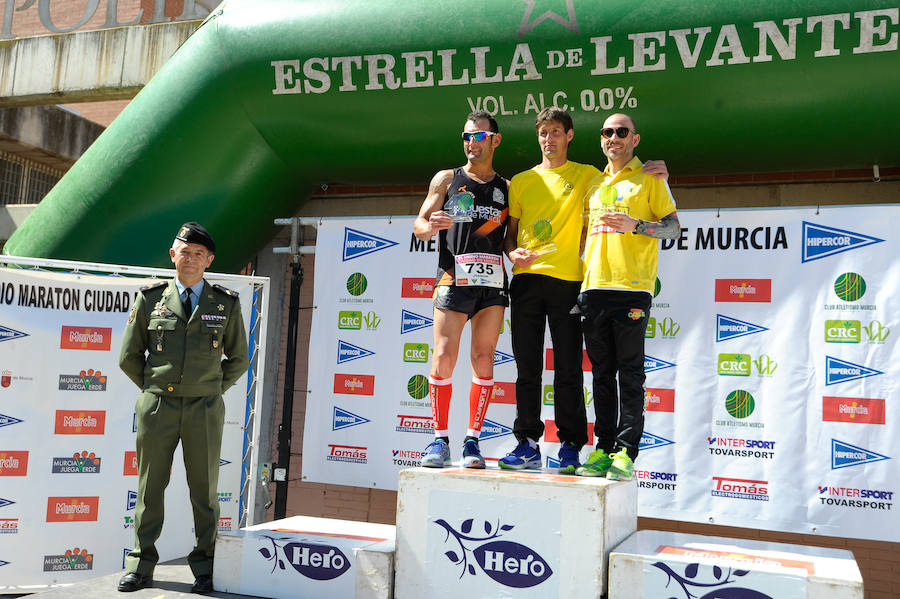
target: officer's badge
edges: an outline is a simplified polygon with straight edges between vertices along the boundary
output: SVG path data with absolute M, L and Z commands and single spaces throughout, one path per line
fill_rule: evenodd
M 225 310 L 225 306 L 222 304 L 218 304 L 217 308 L 220 312 Z

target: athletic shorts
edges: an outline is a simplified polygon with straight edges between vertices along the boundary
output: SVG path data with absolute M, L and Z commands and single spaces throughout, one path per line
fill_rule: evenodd
M 469 319 L 482 309 L 494 306 L 509 306 L 508 292 L 504 289 L 488 287 L 461 287 L 454 285 L 440 285 L 435 287 L 433 299 L 435 308 L 467 314 Z

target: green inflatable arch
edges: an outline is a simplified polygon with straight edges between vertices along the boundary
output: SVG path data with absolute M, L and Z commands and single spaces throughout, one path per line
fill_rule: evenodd
M 643 158 L 663 158 L 678 175 L 896 166 L 900 163 L 898 4 L 872 1 L 705 0 L 644 2 L 569 0 L 227 0 L 198 30 L 74 166 L 9 240 L 4 250 L 8 254 L 143 265 L 168 265 L 165 249 L 182 221 L 203 221 L 218 241 L 217 270 L 237 270 L 273 237 L 273 218 L 294 215 L 318 183 L 426 183 L 436 170 L 462 162 L 459 134 L 465 115 L 475 107 L 496 113 L 504 136 L 496 167 L 508 176 L 538 161 L 533 124 L 539 108 L 556 103 L 572 111 L 576 132 L 571 158 L 603 165 L 597 134 L 607 114 L 621 110 L 632 115 L 644 137 L 637 153 Z

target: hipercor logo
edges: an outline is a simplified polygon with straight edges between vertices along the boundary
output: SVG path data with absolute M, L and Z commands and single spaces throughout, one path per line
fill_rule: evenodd
M 494 364 L 495 366 L 515 361 L 514 356 L 505 353 L 497 350 L 495 350 L 494 355 Z
M 48 497 L 47 512 L 46 522 L 54 522 L 98 521 L 99 499 L 98 495 L 93 497 Z
M 480 435 L 480 439 L 485 440 L 504 436 L 512 434 L 512 429 L 505 425 L 491 420 L 485 419 L 483 423 Z
M 674 444 L 674 441 L 669 440 L 659 436 L 650 433 L 645 430 L 642 434 L 639 444 L 639 450 L 642 451 L 666 446 Z
M 676 364 L 659 359 L 649 355 L 645 355 L 644 360 L 644 367 L 645 373 L 656 371 L 676 366 Z
M 871 424 L 885 424 L 885 400 L 876 398 L 858 398 L 823 396 L 823 421 Z
M 338 394 L 361 395 L 374 395 L 374 383 L 375 375 L 353 374 L 346 374 L 336 373 L 334 376 L 334 383 L 333 392 Z
M 104 434 L 106 411 L 66 410 L 57 410 L 55 421 L 55 434 L 96 434 L 100 435 Z
M 342 340 L 338 340 L 337 364 L 340 364 L 374 355 L 375 355 L 375 352 L 347 342 Z
M 802 263 L 825 258 L 839 253 L 864 247 L 884 241 L 878 238 L 846 230 L 802 221 Z
M 369 419 L 363 417 L 338 407 L 334 405 L 333 410 L 333 426 L 332 430 L 335 431 L 371 422 Z
M 724 341 L 769 330 L 768 328 L 721 314 L 716 314 L 716 342 Z
M 346 261 L 376 252 L 397 245 L 397 242 L 357 230 L 345 227 L 343 254 L 342 260 Z
M 434 279 L 430 278 L 409 278 L 403 277 L 401 287 L 401 298 L 431 298 L 434 292 Z
M 132 490 L 128 490 L 126 497 L 126 511 L 131 511 L 136 508 L 137 498 L 137 492 Z
M 716 279 L 715 284 L 715 302 L 757 302 L 766 303 L 771 302 L 771 279 Z
M 26 476 L 27 472 L 29 452 L 27 451 L 0 451 L 0 476 Z
M 432 326 L 433 322 L 432 318 L 403 309 L 401 311 L 401 328 L 400 333 L 403 334 L 430 327 Z
M 675 406 L 675 390 L 662 388 L 646 388 L 645 395 L 645 410 L 659 412 L 674 412 Z
M 831 469 L 838 469 L 876 462 L 891 459 L 889 456 L 883 455 L 836 439 L 832 439 L 831 456 Z
M 832 385 L 852 381 L 883 374 L 883 372 L 830 356 L 826 356 L 826 385 Z
M 60 349 L 86 350 L 109 351 L 111 346 L 112 328 L 106 327 L 76 327 L 63 325 L 61 331 Z
M 0 325 L 0 342 L 9 341 L 27 336 L 30 335 L 29 334 L 7 327 Z
M 0 413 L 0 428 L 16 424 L 23 422 L 21 419 L 6 415 Z
M 0 497 L 0 508 L 10 506 L 8 505 L 12 505 L 16 502 L 11 500 L 10 500 Z

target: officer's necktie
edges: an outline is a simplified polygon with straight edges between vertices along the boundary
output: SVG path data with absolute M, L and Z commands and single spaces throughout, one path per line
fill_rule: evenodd
M 192 291 L 190 288 L 186 288 L 185 293 L 185 298 L 183 302 L 184 311 L 186 316 L 190 318 L 192 311 L 191 299 Z

